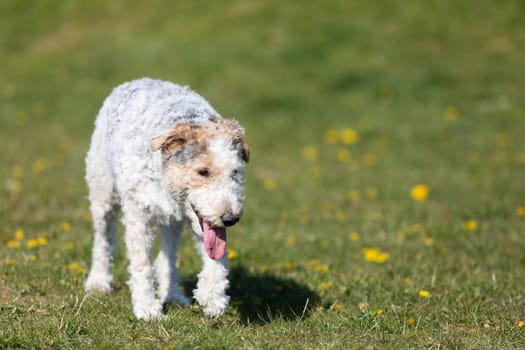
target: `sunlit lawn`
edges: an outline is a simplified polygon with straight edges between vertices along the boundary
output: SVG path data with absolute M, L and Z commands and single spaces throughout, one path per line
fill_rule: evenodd
M 428 348 L 517 349 L 525 347 L 525 100 L 522 75 L 525 43 L 521 3 L 481 1 L 474 7 L 452 1 L 367 3 L 363 2 L 284 3 L 271 1 L 219 2 L 101 2 L 78 3 L 38 1 L 29 6 L 16 1 L 3 1 L 0 8 L 0 348 L 376 348 Z M 203 316 L 197 306 L 169 308 L 166 320 L 147 323 L 135 320 L 131 310 L 124 249 L 120 244 L 115 261 L 115 291 L 110 296 L 85 296 L 82 285 L 89 265 L 92 232 L 84 179 L 84 158 L 98 108 L 115 85 L 144 75 L 188 84 L 208 99 L 223 116 L 237 118 L 246 129 L 252 157 L 249 167 L 244 219 L 229 234 L 232 303 L 226 314 L 216 321 Z M 182 288 L 190 296 L 201 264 L 187 232 L 180 257 Z

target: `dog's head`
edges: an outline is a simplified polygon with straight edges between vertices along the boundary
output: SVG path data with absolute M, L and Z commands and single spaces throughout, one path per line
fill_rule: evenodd
M 184 203 L 186 215 L 191 221 L 194 232 L 203 234 L 206 251 L 212 259 L 219 259 L 223 257 L 226 249 L 226 226 L 231 226 L 238 222 L 242 214 L 244 195 L 245 164 L 249 161 L 249 153 L 244 131 L 236 120 L 215 119 L 208 123 L 194 124 L 184 121 L 177 122 L 172 129 L 152 137 L 150 147 L 153 152 L 161 150 L 163 162 L 165 180 L 169 190 L 179 202 Z

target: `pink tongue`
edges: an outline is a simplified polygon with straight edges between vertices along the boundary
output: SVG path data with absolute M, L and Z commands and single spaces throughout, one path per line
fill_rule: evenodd
M 225 255 L 226 247 L 226 228 L 215 228 L 205 221 L 203 221 L 204 241 L 205 248 L 207 253 L 209 257 L 216 260 L 221 258 Z

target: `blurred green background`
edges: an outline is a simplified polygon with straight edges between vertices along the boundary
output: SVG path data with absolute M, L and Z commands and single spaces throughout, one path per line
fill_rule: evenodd
M 0 2 L 0 253 L 0 303 L 0 348 L 29 348 L 136 348 L 333 348 L 522 348 L 524 343 L 525 217 L 525 104 L 523 71 L 525 60 L 524 2 L 520 1 L 326 1 L 322 2 L 232 1 L 5 1 Z M 115 294 L 84 299 L 82 283 L 90 262 L 91 228 L 84 175 L 84 160 L 97 111 L 114 86 L 145 75 L 190 86 L 206 98 L 224 117 L 237 118 L 246 129 L 253 160 L 249 163 L 245 217 L 229 234 L 232 273 L 232 307 L 219 321 L 205 319 L 195 307 L 169 309 L 167 321 L 145 324 L 132 319 L 128 292 L 125 253 L 119 248 L 115 265 Z M 181 256 L 183 290 L 190 295 L 200 265 L 187 233 Z

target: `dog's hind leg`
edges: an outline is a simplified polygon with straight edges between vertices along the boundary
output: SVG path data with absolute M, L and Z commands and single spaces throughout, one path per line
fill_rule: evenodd
M 151 227 L 151 218 L 148 212 L 138 204 L 131 200 L 127 200 L 122 202 L 122 209 L 124 214 L 125 232 L 125 241 L 127 249 L 127 256 L 129 260 L 129 265 L 128 269 L 130 276 L 128 283 L 131 291 L 131 295 L 134 314 L 137 318 L 147 320 L 162 317 L 162 303 L 156 297 L 154 287 L 154 274 L 152 265 L 150 260 L 150 256 L 155 235 Z
M 87 293 L 98 292 L 107 293 L 111 291 L 113 254 L 115 247 L 115 238 L 117 227 L 117 217 L 119 209 L 117 202 L 117 198 L 113 184 L 113 180 L 109 172 L 102 162 L 101 158 L 93 157 L 93 152 L 89 152 L 87 160 L 87 169 L 86 178 L 89 189 L 90 208 L 93 222 L 94 234 L 91 269 L 85 282 L 85 289 Z
M 174 304 L 187 305 L 190 301 L 179 291 L 179 283 L 177 263 L 177 251 L 183 227 L 183 221 L 176 221 L 166 225 L 161 225 L 160 230 L 161 235 L 160 242 L 160 250 L 155 262 L 155 272 L 158 285 L 158 294 L 160 299 L 163 304 Z

